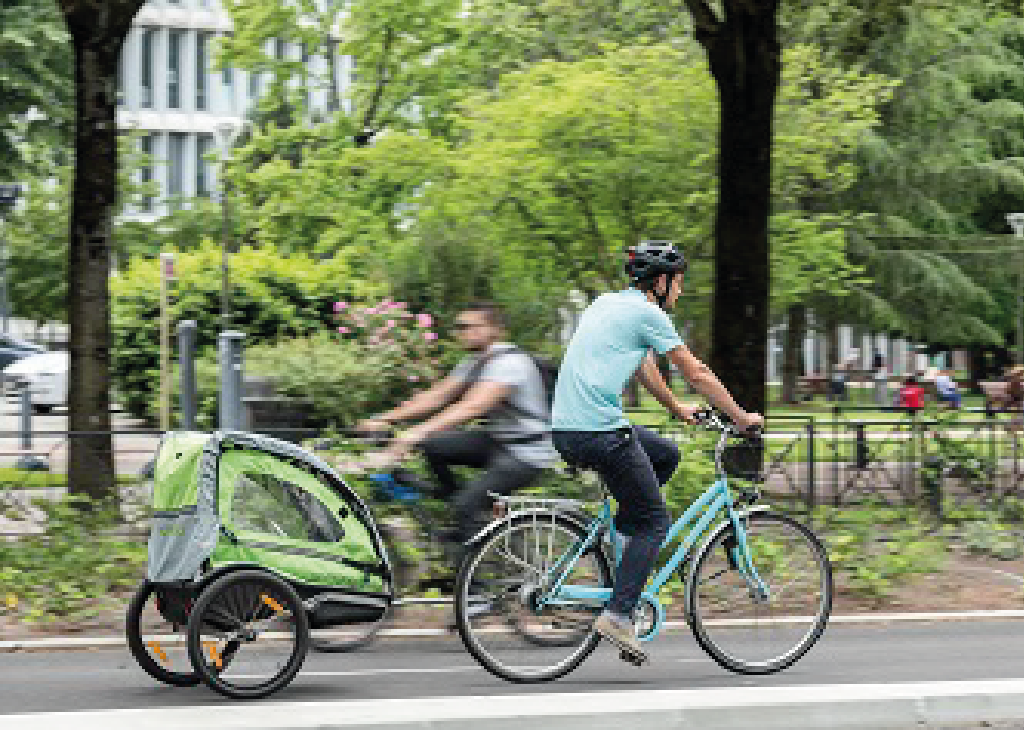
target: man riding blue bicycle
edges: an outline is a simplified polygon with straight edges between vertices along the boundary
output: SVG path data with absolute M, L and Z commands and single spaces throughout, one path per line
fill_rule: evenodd
M 545 469 L 559 460 L 550 440 L 548 388 L 534 358 L 506 340 L 507 330 L 503 309 L 491 302 L 477 302 L 466 306 L 458 315 L 453 326 L 461 343 L 469 353 L 442 381 L 391 410 L 361 422 L 356 428 L 365 431 L 383 431 L 400 422 L 429 418 L 401 433 L 385 453 L 384 462 L 399 462 L 414 448 L 420 448 L 439 486 L 434 494 L 453 503 L 457 526 L 445 536 L 459 553 L 462 544 L 474 535 L 480 513 L 490 508 L 491 494 L 506 495 L 529 486 Z M 461 485 L 451 467 L 466 466 L 483 470 L 477 477 Z M 487 417 L 479 428 L 459 428 L 472 421 Z
M 677 417 L 691 422 L 698 408 L 687 407 L 676 398 L 661 375 L 651 351 L 667 356 L 692 386 L 726 414 L 743 430 L 762 425 L 762 416 L 742 410 L 712 371 L 685 346 L 667 314 L 681 295 L 686 262 L 683 255 L 668 241 L 644 241 L 628 249 L 626 272 L 632 282 L 629 289 L 599 296 L 583 313 L 563 359 L 555 389 L 552 416 L 553 445 L 568 463 L 598 472 L 619 505 L 614 521 L 626 544 L 616 575 L 610 602 L 594 624 L 594 630 L 640 662 L 647 660 L 633 629 L 632 615 L 672 521 L 660 490 L 674 473 L 679 461 L 678 449 L 671 441 L 642 426 L 631 425 L 624 415 L 619 395 L 633 373 L 658 402 Z

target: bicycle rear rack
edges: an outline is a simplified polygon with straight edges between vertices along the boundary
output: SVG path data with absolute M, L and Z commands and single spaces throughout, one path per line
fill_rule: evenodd
M 565 498 L 540 498 L 531 496 L 513 495 L 499 495 L 495 493 L 489 493 L 494 500 L 494 519 L 502 519 L 516 513 L 532 511 L 550 511 L 562 513 L 578 513 L 584 510 L 585 503 L 580 500 Z

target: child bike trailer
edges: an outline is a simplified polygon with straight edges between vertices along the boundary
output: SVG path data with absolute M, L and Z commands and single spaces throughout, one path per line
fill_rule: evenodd
M 309 647 L 311 631 L 383 619 L 393 599 L 392 566 L 370 511 L 329 464 L 291 443 L 245 432 L 171 432 L 162 440 L 156 456 L 147 575 L 129 605 L 126 624 L 128 646 L 141 667 L 155 679 L 178 687 L 203 683 L 231 698 L 262 698 L 286 686 L 299 671 Z

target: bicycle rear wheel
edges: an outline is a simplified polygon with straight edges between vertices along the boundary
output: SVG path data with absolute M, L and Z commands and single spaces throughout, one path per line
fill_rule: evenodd
M 518 517 L 503 523 L 470 549 L 463 562 L 456 582 L 455 609 L 459 632 L 469 652 L 490 672 L 509 681 L 524 683 L 547 681 L 563 676 L 580 664 L 597 646 L 600 637 L 590 627 L 603 606 L 603 602 L 562 602 L 539 608 L 536 603 L 551 568 L 564 553 L 573 554 L 587 533 L 581 526 L 561 515 L 551 513 Z M 569 567 L 563 585 L 611 589 L 612 571 L 598 544 L 594 544 Z
M 736 533 L 732 522 L 723 523 L 700 549 L 689 577 L 687 593 L 687 613 L 695 637 L 700 645 L 720 665 L 732 671 L 745 674 L 770 674 L 789 667 L 807 652 L 824 632 L 831 609 L 833 584 L 830 564 L 824 547 L 810 530 L 788 517 L 768 511 L 755 511 L 740 517 L 757 577 L 740 568 L 744 560 L 738 554 Z

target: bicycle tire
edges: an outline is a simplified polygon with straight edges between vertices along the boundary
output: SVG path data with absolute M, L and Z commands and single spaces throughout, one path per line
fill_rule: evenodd
M 147 580 L 143 580 L 135 592 L 129 604 L 126 614 L 126 638 L 129 651 L 142 669 L 150 676 L 158 681 L 172 686 L 183 687 L 196 686 L 201 682 L 201 678 L 194 670 L 186 671 L 176 671 L 164 665 L 171 662 L 164 648 L 153 642 L 147 643 L 143 635 L 143 616 L 146 612 L 150 599 L 156 593 L 156 585 Z M 156 657 L 150 652 L 151 648 L 157 653 Z M 187 632 L 181 631 L 183 640 Z
M 219 693 L 233 699 L 259 699 L 279 691 L 291 682 L 301 667 L 309 648 L 308 618 L 300 597 L 290 584 L 270 572 L 259 570 L 239 570 L 220 577 L 200 593 L 192 608 L 188 629 L 188 648 L 193 667 L 205 684 Z M 286 631 L 291 626 L 294 642 L 288 657 L 269 678 L 252 685 L 243 685 L 224 673 L 226 666 L 218 667 L 207 659 L 203 639 L 204 631 L 235 634 L 245 631 L 246 637 L 228 639 L 222 655 L 234 670 L 240 664 L 239 652 L 265 634 L 262 628 L 252 635 L 254 622 L 265 624 L 275 618 Z M 270 617 L 256 618 L 270 612 Z M 242 679 L 248 679 L 243 670 Z
M 740 639 L 759 628 L 756 607 L 754 618 L 747 615 L 723 620 L 722 612 L 713 615 L 712 598 L 702 601 L 702 595 L 724 594 L 725 578 L 735 582 L 738 593 L 751 597 L 750 585 L 728 558 L 728 538 L 736 539 L 732 522 L 724 522 L 709 536 L 696 556 L 687 585 L 686 608 L 691 629 L 699 645 L 722 667 L 740 674 L 771 674 L 785 669 L 800 659 L 818 640 L 826 627 L 831 610 L 833 591 L 832 573 L 826 550 L 819 539 L 804 525 L 784 515 L 766 510 L 753 510 L 739 516 L 745 522 L 749 545 L 759 576 L 765 581 L 772 563 L 778 563 L 781 555 L 792 558 L 795 549 L 784 550 L 759 535 L 763 527 L 771 524 L 783 526 L 805 543 L 818 569 L 818 584 L 821 594 L 815 601 L 813 595 L 809 604 L 817 608 L 810 625 L 796 643 L 783 652 L 764 660 L 749 660 L 737 656 L 735 650 L 726 649 L 722 636 Z M 770 620 L 763 625 L 777 632 L 799 625 L 791 616 L 784 621 Z M 776 597 L 781 601 L 785 587 L 769 585 L 769 590 L 777 589 Z M 770 602 L 752 599 L 751 606 L 766 605 Z M 725 555 L 724 565 L 717 565 L 712 562 Z M 701 577 L 707 568 L 709 576 L 702 582 Z M 710 586 L 706 593 L 701 590 L 704 585 Z M 751 609 L 747 608 L 740 613 L 749 614 Z
M 457 627 L 461 638 L 468 651 L 489 672 L 507 681 L 518 683 L 535 683 L 554 680 L 574 670 L 599 644 L 601 637 L 590 628 L 591 620 L 585 623 L 586 629 L 573 631 L 578 637 L 575 650 L 552 665 L 540 669 L 507 665 L 484 646 L 483 638 L 501 630 L 490 626 L 475 627 L 472 621 L 482 614 L 471 609 L 470 588 L 491 582 L 512 587 L 515 579 L 491 580 L 474 574 L 491 548 L 503 540 L 510 545 L 509 538 L 536 526 L 557 526 L 568 542 L 584 539 L 586 531 L 574 521 L 556 513 L 535 516 L 529 515 L 506 521 L 469 548 L 457 577 L 454 600 Z M 598 587 L 610 588 L 612 584 L 612 571 L 600 546 L 596 544 L 580 558 L 592 558 L 597 574 Z M 510 591 L 506 586 L 504 595 L 493 599 L 492 604 L 508 598 L 518 612 L 520 617 L 528 610 L 522 597 L 529 587 L 524 584 Z M 536 634 L 529 634 L 529 639 L 520 628 L 513 626 L 506 633 L 517 635 L 535 650 L 543 648 L 568 648 L 564 643 L 538 642 Z M 595 617 L 602 607 L 588 608 Z M 477 593 L 477 605 L 482 601 Z

